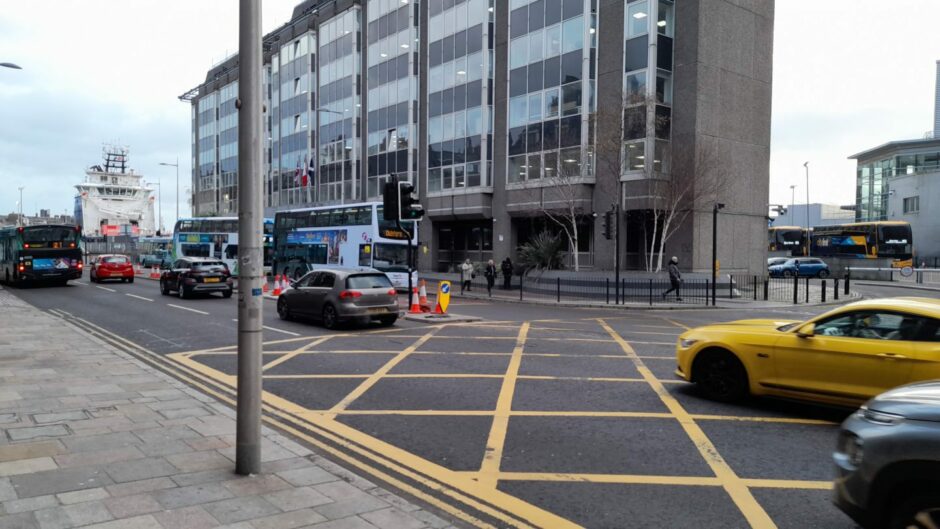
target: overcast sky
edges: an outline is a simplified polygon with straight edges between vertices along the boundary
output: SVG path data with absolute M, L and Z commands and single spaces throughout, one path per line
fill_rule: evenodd
M 150 181 L 161 180 L 164 224 L 170 228 L 175 214 L 175 169 L 158 165 L 180 159 L 181 214 L 189 213 L 186 198 L 190 184 L 190 106 L 176 97 L 199 84 L 211 66 L 237 49 L 237 0 L 31 0 L 6 3 L 0 11 L 0 62 L 17 62 L 24 70 L 0 69 L 0 214 L 16 210 L 17 187 L 24 186 L 25 211 L 31 215 L 40 208 L 72 213 L 75 184 L 84 179 L 84 168 L 100 161 L 102 143 L 118 143 L 130 146 L 130 165 Z M 811 202 L 854 203 L 854 163 L 846 157 L 888 141 L 921 137 L 932 125 L 935 61 L 940 58 L 940 0 L 779 0 L 776 5 L 770 203 L 791 203 L 790 184 L 797 184 L 797 204 L 805 201 L 804 161 L 811 161 Z M 265 32 L 287 22 L 296 0 L 263 0 Z

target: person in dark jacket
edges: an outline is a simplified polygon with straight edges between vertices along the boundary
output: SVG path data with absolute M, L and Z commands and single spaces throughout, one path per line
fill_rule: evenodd
M 487 284 L 487 289 L 489 296 L 492 296 L 492 289 L 495 283 L 496 278 L 497 274 L 497 269 L 493 260 L 491 258 L 487 264 L 484 274 Z
M 665 301 L 668 294 L 674 291 L 676 294 L 676 301 L 682 301 L 680 294 L 680 290 L 682 282 L 681 273 L 678 267 L 678 258 L 673 255 L 667 267 L 671 284 L 671 288 L 662 293 L 662 296 Z
M 504 283 L 503 289 L 508 290 L 511 288 L 511 280 L 514 269 L 513 264 L 508 256 L 501 264 L 501 271 L 503 275 Z

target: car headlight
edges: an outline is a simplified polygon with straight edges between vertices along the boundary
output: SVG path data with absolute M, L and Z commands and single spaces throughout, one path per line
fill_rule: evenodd
M 681 348 L 687 348 L 691 347 L 699 341 L 699 340 L 691 338 L 683 338 L 685 339 L 680 339 L 679 343 Z
M 900 415 L 876 411 L 867 408 L 863 406 L 857 413 L 857 416 L 862 419 L 873 424 L 888 426 L 894 426 L 899 424 L 904 421 L 904 417 Z
M 838 451 L 842 453 L 850 464 L 857 467 L 861 464 L 864 454 L 862 439 L 856 435 L 849 432 L 844 432 L 840 435 Z

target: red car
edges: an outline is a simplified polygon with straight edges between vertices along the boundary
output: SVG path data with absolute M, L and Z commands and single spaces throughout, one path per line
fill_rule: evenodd
M 108 254 L 98 256 L 91 261 L 89 268 L 90 280 L 93 282 L 100 282 L 106 279 L 119 279 L 123 282 L 134 283 L 134 272 L 132 263 L 129 257 L 123 255 Z

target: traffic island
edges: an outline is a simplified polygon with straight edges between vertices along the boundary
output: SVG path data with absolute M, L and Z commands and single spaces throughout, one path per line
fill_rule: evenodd
M 441 324 L 478 322 L 483 320 L 483 318 L 456 314 L 422 313 L 407 313 L 403 316 L 405 320 L 428 324 Z

